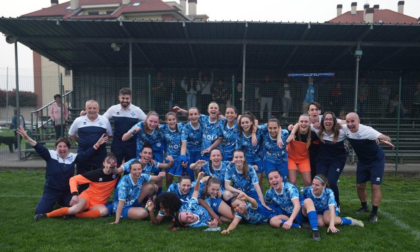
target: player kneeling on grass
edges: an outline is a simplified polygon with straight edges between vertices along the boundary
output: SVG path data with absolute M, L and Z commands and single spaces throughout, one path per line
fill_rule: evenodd
M 213 219 L 217 220 L 220 225 L 222 221 L 226 221 L 230 222 L 234 219 L 234 215 L 232 211 L 230 206 L 221 198 L 222 194 L 220 192 L 221 188 L 221 184 L 220 180 L 216 177 L 210 177 L 207 181 L 202 195 L 204 199 L 198 199 L 200 203 L 209 213 Z
M 182 226 L 189 227 L 202 227 L 217 228 L 218 222 L 214 219 L 212 220 L 208 212 L 204 207 L 199 204 L 198 199 L 200 187 L 200 183 L 196 183 L 194 187 L 194 191 L 192 197 L 188 202 L 188 203 L 183 205 L 180 210 L 175 216 L 175 224 L 178 224 Z M 204 176 L 204 172 L 200 172 L 198 176 L 197 181 L 201 180 Z
M 310 199 L 304 199 L 296 186 L 288 182 L 283 182 L 283 179 L 278 170 L 272 170 L 268 176 L 270 188 L 265 195 L 265 201 L 269 203 L 272 202 L 271 207 L 274 208 L 280 214 L 270 220 L 270 224 L 277 227 L 281 226 L 285 229 L 290 229 L 294 222 L 300 225 L 305 221 L 309 221 L 311 226 L 313 239 L 317 241 L 321 240 L 318 228 L 318 220 L 313 201 Z
M 158 176 L 152 176 L 148 174 L 142 174 L 143 170 L 143 167 L 141 163 L 137 161 L 133 161 L 130 165 L 130 174 L 124 175 L 119 182 L 114 194 L 114 203 L 113 210 L 116 216 L 115 222 L 110 224 L 118 224 L 121 218 L 139 220 L 147 218 L 148 214 L 147 212 L 140 203 L 147 197 L 153 196 L 158 190 L 158 186 L 155 184 L 146 183 L 152 181 L 157 182 L 162 180 L 165 175 L 165 172 L 160 172 Z
M 271 223 L 271 219 L 279 214 L 273 210 L 269 210 L 256 201 L 254 198 L 250 197 L 244 193 L 242 191 L 239 195 L 232 198 L 231 205 L 235 213 L 235 217 L 232 222 L 227 229 L 222 231 L 222 234 L 227 234 L 231 231 L 235 229 L 242 219 L 243 219 L 252 224 L 262 224 Z M 293 227 L 299 228 L 300 226 L 293 223 Z M 274 227 L 279 227 L 279 225 L 271 225 Z
M 339 231 L 334 225 L 353 225 L 357 226 L 364 227 L 364 225 L 362 221 L 354 219 L 350 217 L 338 217 L 337 206 L 335 199 L 334 193 L 329 187 L 328 180 L 323 174 L 319 174 L 314 177 L 312 182 L 312 186 L 306 187 L 303 192 L 304 197 L 313 201 L 318 217 L 318 225 L 321 227 L 329 225 L 327 232 L 331 231 L 331 232 L 335 233 Z
M 112 155 L 106 157 L 103 163 L 104 168 L 87 172 L 82 175 L 78 175 L 71 178 L 69 183 L 71 192 L 73 196 L 70 202 L 70 207 L 65 207 L 58 209 L 46 214 L 37 214 L 34 220 L 38 220 L 47 217 L 51 218 L 72 215 L 81 218 L 95 218 L 108 215 L 109 211 L 106 204 L 118 180 L 119 174 L 115 174 L 117 162 L 116 157 Z M 89 187 L 79 195 L 77 187 L 84 184 L 89 184 Z

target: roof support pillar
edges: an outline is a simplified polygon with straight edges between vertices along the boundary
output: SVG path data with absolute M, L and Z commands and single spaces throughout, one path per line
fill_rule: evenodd
M 149 63 L 152 68 L 156 68 L 155 67 L 153 63 L 141 48 L 136 42 L 134 45 L 137 50 L 138 50 L 145 60 Z M 120 26 L 126 35 L 130 38 L 132 38 L 132 36 L 130 32 L 128 30 L 123 24 L 123 22 L 120 22 Z M 129 43 L 133 43 L 131 40 Z
M 334 64 L 338 62 L 340 60 L 345 56 L 346 56 L 349 51 L 351 50 L 352 46 L 346 47 L 337 57 L 333 59 L 329 65 L 324 69 L 327 70 L 334 66 Z M 362 41 L 368 34 L 373 28 L 373 25 L 372 25 L 367 29 L 358 37 L 358 41 Z
M 245 102 L 246 78 L 246 44 L 243 44 L 243 54 L 242 52 L 243 64 L 242 83 L 243 87 L 242 94 L 242 114 L 245 110 Z
M 194 53 L 191 43 L 189 41 L 190 39 L 189 34 L 187 29 L 186 24 L 187 23 L 183 22 L 183 28 L 184 34 L 187 40 L 190 52 L 191 55 L 194 63 L 195 68 L 197 69 L 197 63 Z
M 131 91 L 132 89 L 132 44 L 130 41 L 129 46 L 129 87 Z
M 18 128 L 20 124 L 21 125 L 20 119 L 21 119 L 20 115 L 20 111 L 19 92 L 19 73 L 18 54 L 18 43 L 17 41 L 14 43 L 15 47 L 15 65 L 16 85 L 16 108 L 17 112 L 16 117 L 16 124 Z M 21 139 L 20 134 L 17 134 L 18 152 L 18 160 L 21 161 Z

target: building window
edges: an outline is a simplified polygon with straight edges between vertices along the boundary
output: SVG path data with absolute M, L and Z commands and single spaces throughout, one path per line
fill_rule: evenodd
M 99 11 L 91 11 L 87 13 L 89 14 L 87 15 L 99 15 Z
M 65 69 L 65 76 L 70 76 L 71 74 L 71 70 L 69 69 Z
M 114 11 L 106 11 L 107 16 L 108 15 L 111 15 Z

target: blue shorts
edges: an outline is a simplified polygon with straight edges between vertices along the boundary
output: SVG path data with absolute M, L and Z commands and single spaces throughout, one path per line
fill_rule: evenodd
M 187 149 L 187 155 L 189 159 L 189 163 L 187 168 L 183 169 L 183 174 L 188 174 L 193 182 L 195 177 L 194 170 L 190 169 L 189 166 L 192 163 L 194 163 L 201 159 L 202 159 L 201 152 L 199 151 L 188 151 Z
M 245 191 L 247 192 L 243 192 L 248 196 L 256 200 L 258 204 L 261 204 L 261 202 L 258 195 L 256 191 Z
M 128 216 L 128 212 L 131 208 L 136 207 L 142 207 L 142 204 L 141 204 L 136 200 L 134 204 L 130 206 L 124 207 L 121 214 L 121 218 L 125 219 L 129 219 Z
M 325 211 L 328 211 L 330 209 L 325 209 L 323 210 L 317 211 L 317 215 L 323 215 Z M 336 209 L 335 212 L 336 216 L 339 216 L 339 211 L 338 213 L 337 208 L 334 209 Z
M 263 161 L 260 159 L 259 161 L 255 161 L 249 162 L 247 161 L 249 166 L 250 164 L 251 166 L 256 165 L 258 168 L 259 169 L 255 172 L 258 174 L 262 174 L 264 172 L 263 165 Z
M 180 161 L 178 157 L 176 158 L 174 158 L 174 162 L 172 166 L 168 171 L 168 173 L 174 176 L 181 177 L 183 173 L 183 166 L 182 166 Z M 166 161 L 168 162 L 167 159 Z
M 118 141 L 115 137 L 112 142 L 111 148 L 111 152 L 114 154 L 117 159 L 117 163 L 119 167 L 125 159 L 126 163 L 129 160 L 136 158 L 136 142 L 123 142 L 120 140 Z
M 214 213 L 215 212 L 218 216 L 222 216 L 218 213 L 218 209 L 222 201 L 222 199 L 218 198 L 210 198 L 210 206 Z
M 307 216 L 306 218 L 302 213 L 302 207 L 299 212 L 293 222 L 298 224 L 300 225 L 304 222 L 308 222 Z M 278 206 L 274 206 L 273 204 L 268 205 L 275 211 L 277 215 L 284 215 L 290 217 L 291 214 L 289 214 L 287 213 Z
M 266 217 L 270 219 L 279 215 L 276 210 L 276 208 L 274 208 L 270 205 L 267 205 L 273 210 L 270 210 L 266 208 L 259 203 L 258 204 L 257 212 Z
M 266 176 L 268 180 L 268 174 L 273 170 L 278 170 L 280 173 L 282 177 L 284 182 L 286 182 L 288 177 L 288 162 L 284 162 L 281 164 L 275 164 L 269 161 L 265 160 L 263 163 L 264 171 L 266 175 Z
M 153 158 L 154 160 L 159 162 L 163 162 L 163 150 L 153 150 Z
M 381 185 L 384 172 L 385 161 L 384 157 L 383 159 L 377 162 L 368 165 L 362 164 L 359 161 L 357 164 L 357 169 L 356 174 L 357 180 L 357 184 L 363 184 L 369 181 L 373 184 L 377 185 Z

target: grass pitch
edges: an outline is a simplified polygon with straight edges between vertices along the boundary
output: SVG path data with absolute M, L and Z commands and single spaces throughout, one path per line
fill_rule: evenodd
M 336 234 L 326 234 L 326 228 L 320 228 L 322 241 L 318 242 L 312 241 L 310 229 L 297 229 L 291 230 L 275 229 L 268 225 L 257 225 L 241 224 L 228 235 L 223 235 L 218 232 L 203 232 L 204 228 L 186 228 L 175 232 L 167 231 L 169 221 L 155 227 L 150 221 L 141 221 L 121 220 L 120 225 L 107 225 L 115 218 L 83 219 L 44 219 L 38 222 L 33 221 L 35 207 L 41 195 L 45 180 L 43 172 L 0 172 L 0 214 L 1 218 L 0 239 L 0 251 L 7 251 L 173 251 L 309 251 L 420 251 L 420 225 L 418 209 L 420 209 L 420 179 L 414 178 L 386 177 L 382 187 L 383 199 L 379 212 L 379 222 L 371 225 L 367 220 L 369 215 L 355 215 L 355 211 L 360 207 L 356 192 L 355 178 L 351 176 L 341 176 L 339 184 L 341 200 L 341 216 L 350 216 L 366 223 L 364 228 L 349 226 L 338 226 L 340 232 Z M 229 223 L 223 223 L 222 230 L 227 227 Z M 265 183 L 265 189 L 269 188 Z

